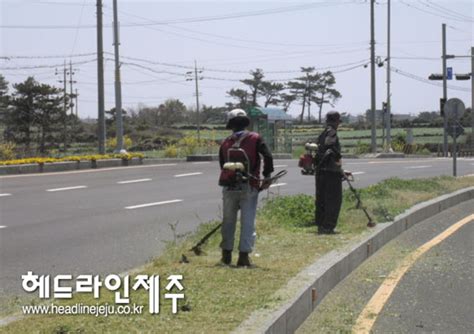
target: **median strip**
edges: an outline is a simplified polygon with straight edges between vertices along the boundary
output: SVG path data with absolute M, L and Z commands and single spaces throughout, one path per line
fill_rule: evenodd
M 182 202 L 184 200 L 179 199 L 175 199 L 173 200 L 163 201 L 159 202 L 151 203 L 144 204 L 131 206 L 125 207 L 125 209 L 130 210 L 148 207 L 174 203 Z
M 118 184 L 127 184 L 134 183 L 147 182 L 153 180 L 149 178 L 145 179 L 140 179 L 134 180 L 120 181 L 116 183 Z
M 204 173 L 200 172 L 194 172 L 196 173 L 192 173 L 182 174 L 174 175 L 175 178 L 176 176 L 176 178 L 189 176 L 200 175 Z
M 86 186 L 80 185 L 82 186 L 77 186 L 61 188 L 49 189 L 45 190 L 48 192 L 55 192 L 62 191 L 75 190 L 87 188 L 87 186 Z

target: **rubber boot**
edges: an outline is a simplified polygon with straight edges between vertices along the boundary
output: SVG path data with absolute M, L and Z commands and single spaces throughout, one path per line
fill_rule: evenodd
M 223 248 L 222 253 L 222 255 L 221 262 L 226 265 L 230 265 L 232 261 L 232 251 L 230 250 L 224 250 Z
M 239 257 L 237 262 L 237 266 L 242 267 L 251 267 L 252 265 L 249 258 L 249 253 L 245 252 L 239 252 Z

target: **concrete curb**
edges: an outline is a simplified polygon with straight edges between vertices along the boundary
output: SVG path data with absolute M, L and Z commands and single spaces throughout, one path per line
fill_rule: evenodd
M 80 170 L 120 167 L 143 165 L 149 165 L 163 163 L 172 163 L 185 162 L 185 159 L 169 159 L 165 158 L 161 159 L 142 159 L 134 158 L 130 160 L 114 159 L 91 161 L 83 161 L 77 162 L 73 161 L 69 162 L 64 162 L 46 163 L 42 165 L 38 164 L 11 165 L 5 166 L 0 166 L 0 176 L 7 175 L 42 173 L 67 171 Z
M 313 311 L 327 293 L 369 257 L 388 242 L 406 230 L 418 223 L 464 201 L 474 199 L 474 187 L 469 187 L 414 206 L 402 214 L 396 217 L 393 223 L 378 224 L 370 233 L 363 236 L 358 241 L 339 250 L 330 252 L 302 271 L 295 277 L 289 281 L 285 289 L 290 290 L 292 295 L 291 300 L 274 312 L 261 310 L 255 312 L 237 328 L 236 333 L 244 333 L 248 332 L 259 333 L 293 333 Z

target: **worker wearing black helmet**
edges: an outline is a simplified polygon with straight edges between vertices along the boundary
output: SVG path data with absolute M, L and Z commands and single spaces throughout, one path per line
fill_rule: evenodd
M 318 150 L 316 159 L 317 163 L 316 170 L 316 186 L 317 190 L 316 197 L 316 224 L 318 227 L 318 234 L 334 234 L 342 202 L 342 176 L 343 172 L 341 164 L 341 149 L 337 133 L 338 126 L 341 122 L 341 118 L 339 113 L 335 111 L 327 112 L 326 119 L 326 125 L 325 129 L 318 138 Z

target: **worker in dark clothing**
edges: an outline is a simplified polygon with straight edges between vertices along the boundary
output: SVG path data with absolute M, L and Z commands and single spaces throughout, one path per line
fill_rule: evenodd
M 232 260 L 232 252 L 234 245 L 234 237 L 238 212 L 240 209 L 241 225 L 239 247 L 239 257 L 236 266 L 243 267 L 251 266 L 249 255 L 253 250 L 255 239 L 255 221 L 259 191 L 270 186 L 270 175 L 274 171 L 272 154 L 262 138 L 258 133 L 245 130 L 250 122 L 245 111 L 241 109 L 234 109 L 228 113 L 228 120 L 226 128 L 232 130 L 232 135 L 225 139 L 220 147 L 219 158 L 221 173 L 218 184 L 223 187 L 223 222 L 221 230 L 222 238 L 221 246 L 222 252 L 221 262 L 226 265 L 230 265 Z M 265 179 L 260 183 L 261 161 L 263 156 L 263 169 L 262 173 Z
M 326 128 L 318 138 L 318 149 L 316 157 L 316 224 L 318 227 L 318 234 L 336 234 L 335 230 L 342 202 L 342 179 L 343 173 L 341 161 L 341 149 L 337 133 L 337 129 L 341 121 L 339 112 L 332 111 L 326 114 Z

